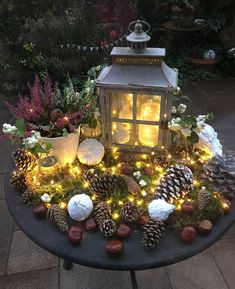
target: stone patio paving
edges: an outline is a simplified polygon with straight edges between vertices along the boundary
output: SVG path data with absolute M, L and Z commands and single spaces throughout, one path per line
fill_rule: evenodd
M 71 271 L 65 271 L 62 266 L 62 261 L 37 246 L 22 233 L 14 223 L 7 209 L 4 199 L 4 187 L 3 183 L 12 148 L 8 143 L 1 144 L 0 147 L 0 289 L 113 289 L 130 289 L 131 285 L 128 273 L 97 270 L 75 265 Z M 137 277 L 140 289 L 231 289 L 235 289 L 235 225 L 231 230 L 219 241 L 213 246 L 199 255 L 187 260 L 168 267 L 157 269 L 137 272 Z M 235 79 L 229 79 L 196 84 L 189 86 L 184 89 L 184 93 L 192 98 L 193 102 L 192 109 L 193 113 L 209 112 L 214 111 L 216 118 L 214 125 L 218 131 L 221 139 L 228 149 L 235 150 Z M 0 104 L 0 126 L 5 122 L 10 120 L 10 117 L 2 102 Z

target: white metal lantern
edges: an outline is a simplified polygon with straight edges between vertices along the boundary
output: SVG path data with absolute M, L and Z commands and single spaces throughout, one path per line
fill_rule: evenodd
M 167 123 L 170 117 L 172 102 L 172 94 L 177 90 L 178 84 L 178 73 L 177 69 L 171 69 L 164 63 L 165 49 L 159 48 L 147 48 L 146 43 L 151 39 L 147 33 L 150 28 L 149 24 L 140 20 L 130 23 L 129 27 L 130 33 L 127 37 L 130 47 L 114 47 L 111 54 L 112 65 L 105 67 L 101 72 L 96 80 L 97 87 L 99 88 L 102 123 L 102 135 L 105 148 L 112 148 L 114 145 L 121 149 L 132 151 L 150 151 L 168 146 L 168 140 Z M 143 24 L 149 27 L 145 33 L 143 30 Z M 130 30 L 134 25 L 134 31 Z

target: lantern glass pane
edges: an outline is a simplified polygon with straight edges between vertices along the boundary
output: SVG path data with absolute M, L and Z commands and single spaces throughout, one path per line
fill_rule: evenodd
M 158 143 L 159 126 L 155 125 L 140 124 L 137 126 L 138 142 L 139 142 L 138 145 L 152 147 L 156 146 Z
M 133 94 L 127 93 L 117 92 L 115 92 L 111 94 L 111 116 L 112 118 L 127 119 L 133 119 Z
M 157 95 L 137 95 L 137 120 L 150 121 L 160 121 L 160 116 L 161 100 L 161 96 Z
M 112 139 L 113 143 L 122 144 L 131 144 L 132 125 L 133 124 L 128 123 L 112 122 Z

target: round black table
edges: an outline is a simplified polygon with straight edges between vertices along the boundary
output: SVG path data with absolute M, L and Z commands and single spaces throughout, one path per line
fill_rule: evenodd
M 133 231 L 131 236 L 125 243 L 125 252 L 119 258 L 114 258 L 108 255 L 105 250 L 105 245 L 107 241 L 99 232 L 89 233 L 84 233 L 84 238 L 81 245 L 73 247 L 68 240 L 67 235 L 59 231 L 57 227 L 47 220 L 39 220 L 34 217 L 32 211 L 32 207 L 23 203 L 20 194 L 11 186 L 10 182 L 11 174 L 14 168 L 12 163 L 8 169 L 5 180 L 5 197 L 10 212 L 16 223 L 25 234 L 38 245 L 53 254 L 66 260 L 67 270 L 70 263 L 74 263 L 100 269 L 115 270 L 130 271 L 133 288 L 137 288 L 135 270 L 143 270 L 153 268 L 166 266 L 184 260 L 193 256 L 206 249 L 222 237 L 235 221 L 235 209 L 232 209 L 230 213 L 218 219 L 209 235 L 205 236 L 197 236 L 196 240 L 191 244 L 184 244 L 175 233 L 171 231 L 166 231 L 164 237 L 157 248 L 149 251 L 145 250 L 141 244 L 142 233 L 138 230 Z

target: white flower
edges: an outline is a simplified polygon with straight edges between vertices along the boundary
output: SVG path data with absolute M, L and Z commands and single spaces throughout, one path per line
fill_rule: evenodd
M 147 184 L 143 179 L 139 181 L 139 185 L 142 187 L 146 186 Z
M 3 126 L 3 130 L 2 128 L 3 133 L 10 134 L 15 134 L 13 133 L 17 130 L 16 126 L 11 126 L 10 124 L 4 123 Z
M 168 126 L 169 129 L 175 131 L 180 131 L 181 127 L 179 124 L 175 123 L 171 124 L 173 123 L 169 123 Z
M 173 119 L 175 123 L 179 123 L 181 120 L 182 119 L 178 117 L 178 118 Z
M 174 114 L 177 113 L 176 107 L 174 106 L 172 106 L 171 114 L 172 113 Z
M 35 146 L 38 142 L 38 138 L 37 140 L 33 135 L 32 137 L 28 137 L 24 139 L 23 140 L 23 146 L 24 144 L 26 148 L 31 148 L 31 149 L 35 147 Z
M 182 127 L 181 132 L 185 137 L 187 137 L 191 136 L 191 130 L 188 128 L 183 128 Z
M 34 131 L 30 131 L 32 132 L 32 137 L 36 138 L 37 140 L 41 139 L 41 135 L 40 132 L 36 131 L 32 130 Z
M 182 104 L 179 104 L 178 108 L 178 112 L 182 114 L 186 111 L 187 107 L 187 106 L 181 103 Z
M 46 203 L 50 203 L 51 201 L 51 197 L 46 193 L 45 193 L 41 196 L 41 200 Z
M 193 129 L 194 132 L 198 134 L 200 133 L 201 129 L 197 127 Z
M 139 179 L 141 176 L 141 175 L 140 171 L 137 171 L 133 173 L 133 176 L 137 178 L 135 179 Z
M 200 130 L 202 130 L 206 125 L 204 121 L 200 121 L 198 122 L 197 123 L 197 128 Z
M 206 120 L 206 116 L 204 115 L 199 115 L 196 119 L 197 122 L 202 122 L 200 121 L 205 122 Z

